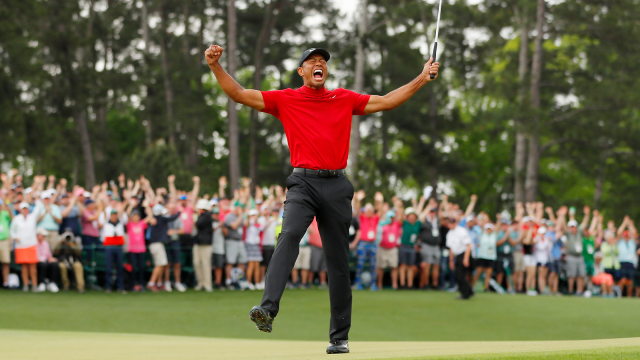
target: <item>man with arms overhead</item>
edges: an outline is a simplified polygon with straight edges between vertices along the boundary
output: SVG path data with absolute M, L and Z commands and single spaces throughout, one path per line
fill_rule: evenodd
M 270 267 L 267 272 L 262 303 L 251 310 L 250 317 L 260 331 L 271 332 L 273 320 L 278 314 L 280 300 L 299 251 L 298 244 L 312 221 L 316 217 L 326 256 L 328 271 L 331 308 L 330 337 L 331 342 L 326 353 L 348 353 L 348 334 L 351 324 L 352 298 L 349 271 L 349 228 L 352 216 L 351 201 L 355 190 L 344 173 L 348 157 L 352 115 L 365 115 L 394 109 L 404 103 L 423 86 L 431 81 L 430 74 L 437 75 L 439 65 L 430 59 L 416 78 L 408 84 L 384 96 L 364 95 L 340 88 L 330 91 L 324 87 L 328 74 L 327 62 L 330 58 L 329 52 L 319 48 L 308 49 L 302 54 L 297 71 L 304 81 L 304 85 L 298 89 L 267 91 L 244 89 L 224 70 L 219 62 L 224 49 L 216 44 L 205 51 L 205 57 L 222 90 L 234 101 L 277 117 L 283 124 L 291 154 L 291 163 L 294 168 L 292 175 L 287 180 L 288 193 L 284 211 L 282 228 Z

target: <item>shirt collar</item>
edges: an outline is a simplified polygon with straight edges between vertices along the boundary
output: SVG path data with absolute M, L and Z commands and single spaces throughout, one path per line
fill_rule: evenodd
M 331 92 L 328 90 L 323 86 L 322 88 L 318 89 L 314 89 L 310 87 L 306 86 L 302 86 L 296 90 L 298 91 L 298 92 L 304 95 L 312 97 L 321 97 L 325 96 Z

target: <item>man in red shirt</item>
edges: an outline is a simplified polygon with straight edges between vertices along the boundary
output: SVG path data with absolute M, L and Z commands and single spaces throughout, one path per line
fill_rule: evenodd
M 331 344 L 327 347 L 327 353 L 348 353 L 348 334 L 351 324 L 352 299 L 349 268 L 349 228 L 352 216 L 351 201 L 355 192 L 344 171 L 348 157 L 352 115 L 365 115 L 381 111 L 392 110 L 405 102 L 423 86 L 431 81 L 430 74 L 437 75 L 439 64 L 430 59 L 416 78 L 408 84 L 383 96 L 364 95 L 340 88 L 330 91 L 324 85 L 328 75 L 327 61 L 331 58 L 329 52 L 318 48 L 308 49 L 303 53 L 299 62 L 298 73 L 303 79 L 305 85 L 297 89 L 262 91 L 242 88 L 218 63 L 224 49 L 217 45 L 213 45 L 204 52 L 208 64 L 223 91 L 235 102 L 275 116 L 282 122 L 290 149 L 293 173 L 287 180 L 287 200 L 284 208 L 283 225 L 272 260 L 272 265 L 267 272 L 262 303 L 251 310 L 250 317 L 260 331 L 271 332 L 273 319 L 277 316 L 281 298 L 299 251 L 299 243 L 312 221 L 316 216 L 325 254 L 328 269 L 331 310 L 330 335 Z

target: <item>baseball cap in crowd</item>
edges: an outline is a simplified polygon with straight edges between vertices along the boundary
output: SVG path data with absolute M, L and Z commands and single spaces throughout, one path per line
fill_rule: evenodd
M 301 67 L 304 61 L 308 59 L 311 55 L 315 54 L 319 54 L 323 56 L 327 62 L 328 61 L 330 60 L 330 54 L 327 50 L 320 48 L 311 48 L 304 51 L 300 59 L 298 67 Z
M 70 196 L 66 193 L 62 195 L 61 194 L 61 198 L 67 198 Z
M 180 195 L 179 198 L 179 200 L 187 200 L 187 195 Z
M 41 235 L 46 236 L 50 233 L 47 230 L 41 227 L 38 227 L 37 230 L 37 235 Z
M 484 229 L 486 230 L 490 229 L 492 230 L 494 229 L 494 225 L 492 223 L 488 223 L 484 225 Z
M 33 188 L 32 190 L 32 187 L 29 187 L 27 188 L 22 192 L 26 195 L 32 192 Z
M 154 216 L 158 216 L 161 215 L 164 209 L 164 206 L 160 204 L 153 205 L 152 212 Z
M 538 229 L 538 234 L 544 235 L 546 233 L 547 229 L 547 228 L 543 226 L 539 228 Z
M 415 211 L 413 207 L 408 207 L 405 211 L 405 213 L 407 216 L 411 214 L 415 214 Z
M 450 223 L 457 223 L 457 219 L 454 217 L 449 217 L 448 220 Z
M 28 202 L 24 201 L 22 202 L 21 202 L 19 206 L 20 210 L 25 209 L 25 208 L 28 209 L 30 208 L 30 204 Z
M 196 205 L 196 209 L 201 210 L 207 210 L 207 212 L 210 208 L 209 205 L 209 201 L 205 199 L 201 199 L 197 201 Z
M 111 214 L 118 214 L 118 211 L 114 209 L 112 209 L 110 213 Z
M 465 219 L 467 223 L 472 221 L 476 220 L 474 216 L 475 215 L 470 215 L 465 218 Z
M 95 202 L 89 198 L 87 198 L 84 203 L 84 206 L 87 206 Z
M 217 214 L 219 214 L 219 209 L 217 208 L 213 208 L 212 211 L 212 213 Z
M 83 195 L 85 198 L 89 198 L 91 197 L 91 193 L 87 191 L 84 191 Z
M 578 226 L 578 222 L 575 220 L 570 220 L 567 225 L 569 227 L 576 227 Z
M 251 209 L 250 211 L 249 209 L 248 215 L 251 216 L 255 216 L 259 215 L 259 213 L 257 209 Z
M 434 207 L 432 207 L 432 209 L 431 207 L 429 211 L 431 212 L 435 212 L 438 210 Z
M 44 199 L 51 199 L 52 195 L 50 191 L 46 190 L 41 193 L 41 198 Z
M 74 193 L 76 197 L 83 196 L 85 192 L 86 191 L 82 188 L 78 188 Z
M 596 253 L 595 251 L 594 258 L 603 258 L 603 256 L 602 252 L 598 251 Z
M 534 221 L 528 216 L 524 216 L 526 217 L 523 217 L 522 222 L 525 223 L 530 221 Z

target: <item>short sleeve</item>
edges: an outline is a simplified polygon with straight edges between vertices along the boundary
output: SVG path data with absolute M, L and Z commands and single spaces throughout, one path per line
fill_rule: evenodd
M 351 99 L 352 103 L 352 115 L 365 115 L 364 110 L 370 98 L 370 95 L 362 94 L 357 93 L 346 89 Z
M 282 90 L 273 90 L 269 91 L 261 91 L 265 105 L 265 107 L 262 112 L 270 114 L 276 117 L 279 117 L 278 103 L 280 98 L 281 98 Z

